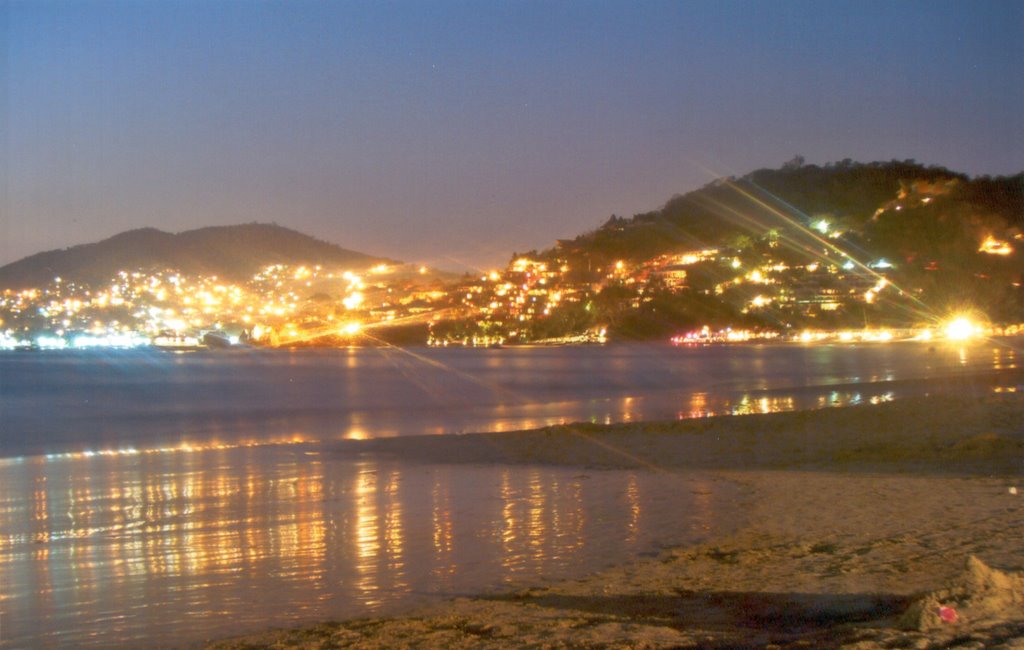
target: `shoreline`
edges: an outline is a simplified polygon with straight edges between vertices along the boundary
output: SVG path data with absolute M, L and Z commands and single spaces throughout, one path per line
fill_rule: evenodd
M 1020 473 L 1024 468 L 1024 391 L 983 395 L 951 395 L 911 396 L 881 403 L 780 412 L 688 418 L 679 420 L 604 424 L 578 423 L 507 432 L 415 436 L 339 441 L 324 446 L 329 453 L 372 454 L 403 461 L 441 463 L 484 463 L 562 465 L 587 468 L 673 470 L 801 470 L 983 475 Z
M 209 643 L 214 649 L 348 647 L 362 648 L 675 647 L 947 647 L 954 639 L 964 647 L 1024 648 L 1024 577 L 988 571 L 987 565 L 1017 573 L 1024 567 L 1024 393 L 1008 393 L 979 397 L 916 397 L 880 404 L 808 411 L 604 426 L 577 424 L 520 432 L 362 441 L 336 446 L 336 453 L 368 453 L 421 462 L 549 464 L 604 468 L 645 468 L 655 471 L 702 469 L 741 488 L 737 505 L 749 516 L 739 529 L 697 545 L 677 547 L 575 580 L 553 581 L 514 591 L 461 598 L 392 615 L 263 632 Z M 938 622 L 931 603 L 943 598 L 960 609 L 956 623 Z M 999 585 L 999 598 L 986 586 L 980 596 L 969 590 L 982 583 Z

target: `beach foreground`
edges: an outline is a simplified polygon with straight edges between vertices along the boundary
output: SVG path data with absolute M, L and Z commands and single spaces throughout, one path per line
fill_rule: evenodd
M 528 432 L 369 441 L 345 449 L 428 461 L 572 464 L 590 467 L 647 467 L 652 471 L 714 470 L 714 480 L 740 485 L 738 511 L 744 514 L 732 532 L 699 545 L 675 548 L 577 580 L 552 582 L 507 592 L 466 597 L 395 616 L 324 624 L 298 630 L 277 630 L 213 643 L 209 648 L 454 647 L 736 648 L 799 647 L 1024 648 L 1024 416 L 1024 395 L 1013 393 L 980 398 L 916 397 L 883 404 L 818 411 L 609 426 L 571 425 Z

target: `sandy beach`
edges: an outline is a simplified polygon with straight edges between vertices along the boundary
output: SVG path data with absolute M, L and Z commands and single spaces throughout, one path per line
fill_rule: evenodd
M 740 486 L 734 531 L 698 545 L 678 547 L 579 579 L 532 585 L 502 593 L 480 594 L 388 617 L 332 622 L 295 630 L 276 630 L 212 643 L 209 648 L 456 648 L 460 647 L 715 648 L 1024 648 L 1024 395 L 1015 391 L 983 397 L 923 397 L 837 409 L 605 426 L 571 425 L 511 433 L 387 439 L 343 443 L 337 453 L 365 453 L 426 462 L 552 464 L 599 468 L 642 468 L 654 472 L 710 471 L 713 480 Z

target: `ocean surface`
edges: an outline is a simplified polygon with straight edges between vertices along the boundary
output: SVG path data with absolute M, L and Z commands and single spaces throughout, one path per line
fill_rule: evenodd
M 564 468 L 406 463 L 330 449 L 325 443 L 341 439 L 512 430 L 576 421 L 607 422 L 681 418 L 875 403 L 913 394 L 1017 389 L 1019 354 L 1013 346 L 990 341 L 967 346 L 914 344 L 749 346 L 686 348 L 656 345 L 482 349 L 373 349 L 167 353 L 154 351 L 0 353 L 0 648 L 178 646 L 273 626 L 388 612 L 434 599 L 586 573 L 671 544 L 697 541 L 737 522 L 735 490 L 698 473 L 673 474 Z
M 786 410 L 882 400 L 922 390 L 941 390 L 943 380 L 1016 367 L 1019 353 L 1011 346 L 990 343 L 962 346 L 901 343 L 861 345 L 775 345 L 684 348 L 665 345 L 630 345 L 582 347 L 513 347 L 501 349 L 357 348 L 335 350 L 194 352 L 177 354 L 158 351 L 0 352 L 0 457 L 125 448 L 148 448 L 217 442 L 235 444 L 513 430 L 577 421 L 608 422 Z

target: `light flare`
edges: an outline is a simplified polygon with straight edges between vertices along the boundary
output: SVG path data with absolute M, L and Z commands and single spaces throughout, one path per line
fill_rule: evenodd
M 971 319 L 965 316 L 958 316 L 947 323 L 944 329 L 947 339 L 955 341 L 965 341 L 976 337 L 981 334 L 981 327 Z

